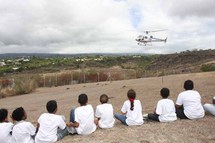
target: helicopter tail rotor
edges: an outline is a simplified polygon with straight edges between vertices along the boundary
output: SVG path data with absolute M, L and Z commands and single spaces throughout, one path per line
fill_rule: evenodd
M 166 44 L 167 40 L 167 38 L 168 38 L 167 36 L 164 41 Z

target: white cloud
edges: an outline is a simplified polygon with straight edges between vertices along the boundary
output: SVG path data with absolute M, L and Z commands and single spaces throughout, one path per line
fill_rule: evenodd
M 166 1 L 156 0 L 92 0 L 44 0 L 0 0 L 0 53 L 26 52 L 33 53 L 37 52 L 44 53 L 93 53 L 97 52 L 102 53 L 130 52 L 137 53 L 168 53 L 199 48 L 204 49 L 211 48 L 215 48 L 214 43 L 215 32 L 214 28 L 215 22 L 214 18 L 215 14 L 214 8 L 215 4 L 213 0 L 189 0 L 184 1 L 170 0 Z M 158 30 L 161 29 L 167 29 L 169 30 L 152 34 L 160 38 L 168 37 L 167 43 L 153 43 L 153 46 L 141 47 L 134 40 L 138 34 L 142 34 L 146 30 Z

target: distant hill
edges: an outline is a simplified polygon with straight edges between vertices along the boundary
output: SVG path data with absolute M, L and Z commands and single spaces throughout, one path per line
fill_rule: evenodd
M 158 76 L 166 74 L 175 74 L 196 72 L 215 71 L 215 50 L 208 49 L 210 50 L 201 50 L 185 51 L 180 53 L 166 54 L 157 55 L 130 53 L 119 53 L 115 54 L 109 53 L 71 54 L 57 54 L 35 53 L 16 53 L 0 54 L 0 59 L 8 58 L 12 58 L 14 59 L 22 57 L 28 57 L 31 61 L 27 63 L 16 63 L 18 62 L 8 63 L 6 61 L 6 66 L 0 68 L 0 75 L 5 75 L 8 73 L 12 73 L 14 72 L 12 68 L 17 67 L 20 69 L 15 72 L 33 73 L 37 73 L 56 72 L 62 70 L 62 69 L 67 70 L 85 69 L 90 68 L 94 70 L 101 68 L 107 68 L 118 67 L 122 69 L 130 69 L 135 70 L 141 75 L 137 77 L 142 77 L 143 74 L 145 74 L 145 71 L 149 71 L 150 75 L 148 76 Z
M 93 56 L 97 55 L 112 56 L 123 56 L 138 55 L 138 53 L 89 53 L 73 54 L 64 54 L 48 53 L 3 53 L 5 54 L 0 54 L 0 59 L 5 58 L 10 58 L 27 57 L 33 57 L 33 56 L 42 58 L 46 58 L 63 57 L 78 57 Z M 143 55 L 152 55 L 150 54 L 140 54 Z
M 159 56 L 145 69 L 150 70 L 166 70 L 168 71 L 173 70 L 183 72 L 198 72 L 206 70 L 211 71 L 211 70 L 215 70 L 215 50 L 209 50 L 211 49 L 207 50 L 202 50 L 196 51 L 198 50 L 191 51 L 187 51 L 179 53 L 170 54 L 162 55 Z

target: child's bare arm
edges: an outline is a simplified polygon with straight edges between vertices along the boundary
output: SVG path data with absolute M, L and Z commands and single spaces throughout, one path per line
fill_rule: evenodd
M 73 122 L 70 122 L 65 124 L 69 127 L 76 127 L 74 128 L 79 127 L 79 123 L 77 122 L 71 123 Z

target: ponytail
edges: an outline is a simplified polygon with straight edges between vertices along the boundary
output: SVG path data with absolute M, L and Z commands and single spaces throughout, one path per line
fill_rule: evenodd
M 130 105 L 130 110 L 133 111 L 134 107 L 134 99 L 130 98 L 129 97 Z
M 127 96 L 130 102 L 130 110 L 133 111 L 134 107 L 134 101 L 136 97 L 136 92 L 132 89 L 131 89 L 127 92 Z

